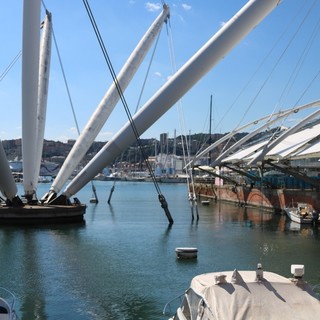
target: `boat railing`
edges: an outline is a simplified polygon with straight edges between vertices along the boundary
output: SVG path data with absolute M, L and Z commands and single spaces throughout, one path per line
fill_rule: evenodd
M 190 288 L 185 291 L 185 293 L 178 296 L 169 301 L 165 306 L 163 310 L 163 315 L 167 316 L 171 316 L 176 313 L 180 306 L 183 311 L 184 315 L 189 319 L 197 319 L 197 314 L 200 307 L 209 310 L 207 311 L 213 315 L 215 314 L 212 311 L 210 306 L 206 300 L 205 297 L 197 293 L 194 289 L 190 287 Z M 173 317 L 172 319 L 177 319 Z M 174 305 L 174 308 L 171 306 Z M 174 309 L 174 312 L 171 310 Z M 179 300 L 179 305 L 178 303 Z M 168 308 L 168 313 L 167 311 Z
M 15 299 L 15 295 L 12 292 L 7 289 L 3 287 L 0 287 L 0 295 L 3 300 L 5 300 L 10 307 L 12 311 L 14 311 L 16 298 Z
M 178 306 L 180 306 L 183 300 L 185 294 L 183 293 L 170 300 L 170 301 L 165 304 L 163 311 L 163 315 L 168 316 L 170 316 L 176 312 Z

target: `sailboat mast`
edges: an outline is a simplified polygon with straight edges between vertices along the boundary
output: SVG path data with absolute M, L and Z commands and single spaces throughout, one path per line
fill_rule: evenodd
M 23 9 L 23 32 L 22 55 L 22 145 L 23 171 L 24 177 L 23 182 L 25 195 L 29 200 L 35 192 L 34 184 L 35 164 L 34 158 L 36 150 L 35 142 L 36 138 L 37 101 L 38 97 L 39 54 L 40 38 L 40 24 L 41 0 L 29 0 L 24 2 Z
M 185 65 L 181 67 L 133 117 L 133 121 L 138 132 L 142 134 L 171 107 L 198 81 L 258 24 L 282 1 L 279 0 L 251 0 L 212 37 Z M 131 122 L 127 122 L 124 126 L 100 151 L 74 179 L 70 183 L 63 192 L 64 196 L 68 198 L 76 193 L 119 154 L 129 146 L 135 139 L 131 126 Z
M 38 179 L 41 163 L 42 156 L 45 127 L 46 114 L 48 94 L 49 80 L 50 66 L 51 54 L 52 32 L 52 19 L 51 14 L 47 10 L 45 19 L 43 25 L 43 33 L 40 50 L 39 77 L 39 87 L 37 109 L 37 119 L 36 142 L 35 165 L 35 171 L 33 185 L 35 189 L 38 183 Z

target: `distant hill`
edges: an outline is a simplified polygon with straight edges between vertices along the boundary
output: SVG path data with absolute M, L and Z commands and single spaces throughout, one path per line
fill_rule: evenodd
M 158 140 L 153 138 L 151 139 L 141 139 L 144 152 L 147 157 L 160 153 L 175 154 L 179 156 L 183 156 L 183 149 L 187 150 L 186 145 L 188 143 L 188 149 L 192 155 L 194 155 L 208 146 L 212 143 L 221 138 L 224 134 L 212 134 L 210 139 L 209 134 L 198 133 L 186 137 L 184 136 L 179 136 L 175 138 L 167 138 L 164 133 L 163 139 Z M 44 140 L 43 153 L 43 159 L 50 161 L 56 157 L 66 158 L 76 140 L 70 140 L 65 143 L 58 141 Z M 22 148 L 21 139 L 14 139 L 12 140 L 3 140 L 2 143 L 7 156 L 8 160 L 21 159 L 22 157 Z M 121 161 L 125 161 L 133 163 L 141 161 L 141 157 L 137 142 L 134 142 L 128 149 L 124 151 L 121 157 Z M 87 152 L 84 162 L 88 162 L 107 142 L 94 142 Z M 237 141 L 248 133 L 238 133 L 233 139 L 233 143 Z M 211 155 L 213 158 L 217 156 L 224 145 L 213 151 Z

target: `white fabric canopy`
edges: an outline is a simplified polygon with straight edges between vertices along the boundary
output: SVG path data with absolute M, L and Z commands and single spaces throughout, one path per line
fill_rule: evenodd
M 310 141 L 317 137 L 320 132 L 320 123 L 310 128 L 305 129 L 293 134 L 286 138 L 278 144 L 271 150 L 267 154 L 264 158 L 287 158 L 304 155 L 304 157 L 311 156 L 311 155 L 316 156 L 320 155 L 320 142 L 315 142 L 311 145 L 309 145 Z M 223 162 L 232 162 L 249 161 L 261 153 L 263 148 L 267 144 L 267 140 L 250 146 L 235 153 L 223 159 Z
M 301 280 L 295 283 L 286 278 L 271 272 L 264 272 L 262 280 L 256 281 L 256 271 L 234 271 L 234 272 L 228 271 L 220 273 L 211 273 L 200 275 L 194 278 L 191 283 L 191 290 L 187 291 L 187 300 L 192 304 L 190 309 L 194 311 L 194 307 L 198 310 L 199 305 L 203 305 L 205 316 L 199 319 L 206 320 L 231 319 L 235 320 L 239 319 L 264 319 L 268 320 L 273 319 L 289 320 L 299 319 L 303 320 L 308 319 L 314 319 L 320 316 L 320 302 L 315 296 L 308 284 Z M 226 283 L 216 284 L 216 277 L 222 274 L 226 276 Z M 232 283 L 232 277 L 236 273 L 237 277 L 237 283 Z

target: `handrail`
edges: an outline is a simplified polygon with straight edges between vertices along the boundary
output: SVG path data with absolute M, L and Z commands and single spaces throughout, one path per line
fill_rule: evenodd
M 169 302 L 166 303 L 163 309 L 163 315 L 166 315 L 166 310 L 169 305 L 169 308 L 171 304 L 175 301 L 179 299 L 180 299 L 180 305 L 182 301 L 182 297 L 186 294 L 184 293 L 182 294 L 181 294 L 178 296 L 177 296 L 169 301 Z M 171 314 L 171 310 L 170 308 L 170 312 Z

